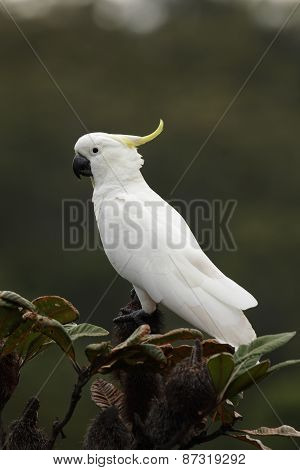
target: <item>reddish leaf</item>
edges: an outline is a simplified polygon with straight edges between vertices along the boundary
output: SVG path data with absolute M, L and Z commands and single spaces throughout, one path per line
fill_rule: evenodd
M 97 406 L 104 410 L 114 405 L 118 410 L 121 417 L 124 412 L 124 394 L 112 384 L 100 378 L 99 378 L 91 385 L 91 399 L 95 402 Z
M 270 450 L 270 448 L 264 445 L 260 440 L 256 439 L 254 439 L 247 434 L 230 433 L 226 433 L 226 435 L 247 443 L 261 450 Z
M 249 430 L 241 430 L 244 432 L 248 434 L 254 435 L 265 436 L 273 436 L 294 437 L 300 437 L 300 431 L 298 431 L 292 427 L 286 425 L 282 425 L 281 427 L 275 428 L 261 427 L 257 429 Z

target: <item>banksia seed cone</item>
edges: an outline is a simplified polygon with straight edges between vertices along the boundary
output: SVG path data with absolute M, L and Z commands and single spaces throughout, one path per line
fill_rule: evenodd
M 135 419 L 134 433 L 135 437 L 135 448 L 140 449 L 150 449 L 167 448 L 166 445 L 175 429 L 175 434 L 178 432 L 178 425 L 181 430 L 181 423 L 174 421 L 172 410 L 169 409 L 167 401 L 165 398 L 161 398 L 152 400 L 150 411 L 144 424 L 137 415 Z
M 216 405 L 216 394 L 207 369 L 205 360 L 202 357 L 202 346 L 199 340 L 196 340 L 194 348 L 191 357 L 183 360 L 173 369 L 166 385 L 166 395 L 169 406 L 180 414 L 192 419 L 198 415 L 204 415 Z
M 173 369 L 165 385 L 164 396 L 158 399 L 152 401 L 151 408 L 144 425 L 140 422 L 135 435 L 137 448 L 141 449 L 143 445 L 153 449 L 170 449 L 188 442 L 194 434 L 195 430 L 199 430 L 203 425 L 201 421 L 216 404 L 216 395 L 207 370 L 205 362 L 202 357 L 202 346 L 200 341 L 196 341 L 191 357 L 183 360 Z
M 152 372 L 147 370 L 144 365 L 137 365 L 132 367 L 126 372 L 121 372 L 119 376 L 124 392 L 124 407 L 127 417 L 131 422 L 133 419 L 135 414 L 138 414 L 141 419 L 144 420 L 148 414 L 151 404 L 152 399 L 160 395 L 162 386 L 162 380 L 160 374 Z
M 85 438 L 84 437 L 83 449 L 92 450 L 124 450 L 132 448 L 133 439 L 131 434 L 119 417 L 117 408 L 113 406 L 98 413 L 96 417 L 92 422 L 87 431 Z
M 6 449 L 11 450 L 43 450 L 47 449 L 48 439 L 42 430 L 38 428 L 38 410 L 40 405 L 38 399 L 34 397 L 29 400 L 21 417 L 14 421 L 9 428 L 6 445 Z

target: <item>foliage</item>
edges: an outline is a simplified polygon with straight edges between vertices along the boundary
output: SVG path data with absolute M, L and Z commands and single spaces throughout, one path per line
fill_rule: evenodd
M 0 353 L 0 359 L 14 351 L 19 356 L 20 367 L 43 351 L 52 344 L 56 343 L 68 356 L 76 367 L 76 362 L 73 342 L 80 337 L 99 336 L 107 335 L 108 331 L 94 325 L 84 324 L 78 325 L 74 322 L 78 320 L 80 314 L 75 307 L 68 301 L 58 296 L 46 296 L 37 298 L 31 302 L 15 293 L 7 291 L 0 291 L 0 339 L 4 339 Z
M 117 342 L 100 340 L 109 333 L 101 327 L 85 323 L 77 324 L 79 313 L 70 302 L 58 296 L 46 296 L 30 301 L 13 292 L 0 291 L 0 327 L 1 349 L 0 356 L 1 400 L 1 412 L 17 386 L 21 367 L 55 343 L 69 359 L 78 376 L 65 417 L 61 420 L 54 420 L 51 437 L 46 439 L 44 432 L 38 428 L 37 412 L 39 405 L 38 399 L 32 399 L 26 407 L 22 416 L 11 425 L 7 435 L 1 430 L 3 448 L 52 448 L 59 434 L 64 435 L 64 427 L 72 417 L 81 396 L 82 389 L 94 375 L 109 375 L 119 382 L 118 386 L 98 377 L 91 387 L 91 397 L 101 411 L 89 428 L 84 441 L 86 446 L 91 445 L 103 449 L 112 446 L 131 446 L 128 448 L 189 448 L 221 435 L 225 435 L 245 442 L 261 449 L 267 448 L 256 436 L 271 436 L 300 437 L 300 432 L 289 426 L 282 426 L 278 428 L 237 429 L 235 424 L 243 419 L 236 410 L 245 390 L 283 367 L 299 364 L 300 360 L 291 360 L 271 366 L 271 361 L 263 357 L 293 339 L 294 332 L 259 337 L 247 345 L 240 346 L 236 351 L 229 345 L 219 343 L 213 339 L 204 340 L 201 331 L 194 329 L 182 328 L 163 333 L 152 334 L 150 326 L 146 323 L 138 327 L 130 325 L 120 330 L 118 325 L 114 325 Z M 95 337 L 99 342 L 90 344 L 84 349 L 88 363 L 82 367 L 78 362 L 74 342 L 81 337 Z M 98 431 L 104 424 L 110 429 L 114 440 L 108 441 L 108 433 Z M 219 422 L 220 426 L 217 432 L 209 434 L 212 425 Z M 175 343 L 192 340 L 195 345 Z M 28 427 L 28 439 L 21 439 Z M 144 413 L 137 412 L 142 402 Z M 131 309 L 140 307 L 130 301 Z M 14 370 L 12 381 L 7 372 Z M 145 400 L 147 393 L 151 395 L 149 399 Z M 161 320 L 157 317 L 158 326 Z

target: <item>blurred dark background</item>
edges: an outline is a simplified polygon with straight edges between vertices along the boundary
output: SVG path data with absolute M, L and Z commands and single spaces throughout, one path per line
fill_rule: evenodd
M 5 1 L 10 12 L 89 130 L 143 135 L 153 130 L 161 116 L 164 120 L 166 130 L 158 140 L 141 149 L 145 159 L 143 174 L 151 186 L 166 199 L 183 172 L 269 44 L 291 10 L 292 3 L 240 2 L 222 2 L 187 0 L 158 0 L 151 2 L 129 0 L 40 2 L 29 0 Z M 259 335 L 299 329 L 298 271 L 299 263 L 299 223 L 300 65 L 300 13 L 297 12 L 272 47 L 172 196 L 189 201 L 193 199 L 236 199 L 238 203 L 230 225 L 238 249 L 234 252 L 208 250 L 207 254 L 228 275 L 252 292 L 259 301 L 259 306 L 247 314 Z M 112 316 L 127 300 L 130 287 L 126 280 L 118 280 L 98 304 L 116 274 L 101 250 L 62 251 L 62 200 L 76 198 L 85 201 L 91 197 L 90 182 L 76 180 L 71 169 L 74 143 L 85 131 L 41 65 L 7 13 L 1 7 L 0 22 L 1 46 L 0 50 L 1 208 L 0 281 L 1 289 L 14 290 L 31 299 L 44 294 L 58 294 L 72 301 L 79 310 L 83 321 L 99 303 L 90 321 L 111 330 Z M 51 421 L 65 411 L 75 377 L 68 362 L 63 359 L 44 387 L 44 383 L 62 354 L 54 347 L 24 369 L 20 385 L 5 414 L 7 421 L 19 414 L 27 398 L 41 390 L 41 423 L 48 429 Z M 267 400 L 255 388 L 248 392 L 240 410 L 247 415 L 245 427 L 265 425 L 277 426 L 283 423 L 300 427 L 299 394 L 300 382 L 299 369 L 291 368 L 274 375 L 260 385 Z M 58 443 L 60 448 L 79 448 L 82 432 L 95 410 L 87 389 L 75 416 L 66 430 L 68 439 Z M 299 335 L 289 345 L 272 356 L 275 361 L 299 357 Z M 274 438 L 265 442 L 275 448 L 296 448 L 290 439 Z M 237 448 L 237 442 L 225 439 L 210 443 L 210 447 Z M 166 317 L 166 328 L 176 327 L 184 323 L 173 315 Z M 84 343 L 79 343 L 77 348 L 83 350 Z

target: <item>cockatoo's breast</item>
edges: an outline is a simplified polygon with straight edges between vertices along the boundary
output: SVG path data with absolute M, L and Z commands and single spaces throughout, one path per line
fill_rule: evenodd
M 164 269 L 165 263 L 161 263 L 162 259 L 168 258 L 169 254 L 187 249 L 200 249 L 194 236 L 186 223 L 179 213 L 158 195 L 144 182 L 141 181 L 127 188 L 127 192 L 122 190 L 113 190 L 104 198 L 98 198 L 96 192 L 93 197 L 96 218 L 103 247 L 111 263 L 118 273 L 137 286 L 140 279 L 140 266 L 144 266 L 144 271 L 147 272 L 147 267 L 156 263 Z M 134 266 L 137 262 L 138 268 Z

